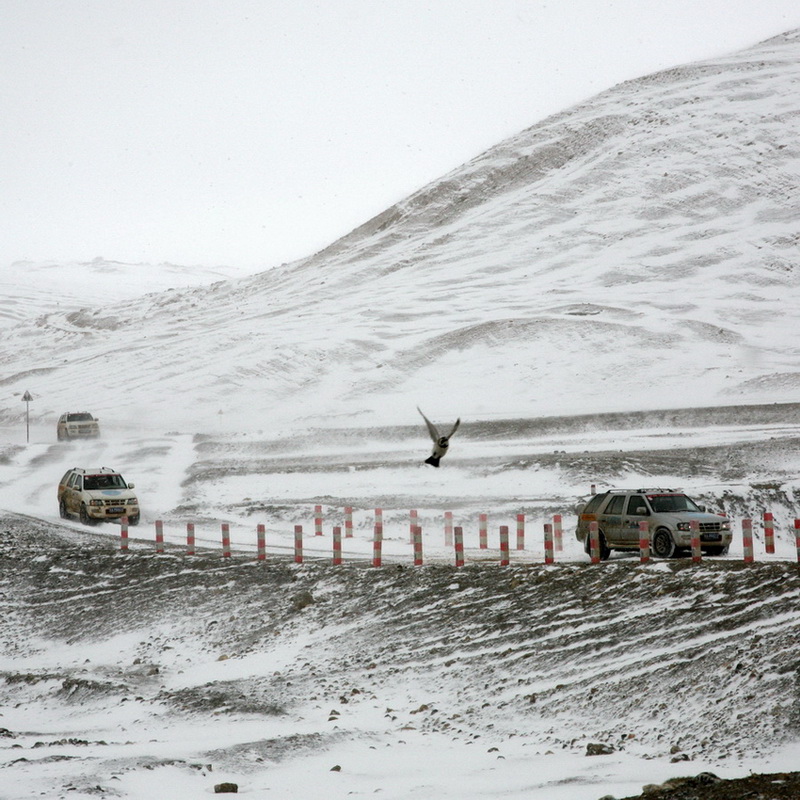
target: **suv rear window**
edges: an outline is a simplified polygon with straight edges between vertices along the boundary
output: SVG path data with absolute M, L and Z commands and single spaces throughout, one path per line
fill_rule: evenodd
M 594 496 L 587 504 L 583 509 L 583 513 L 591 513 L 597 510 L 601 503 L 605 498 L 607 494 L 600 494 Z

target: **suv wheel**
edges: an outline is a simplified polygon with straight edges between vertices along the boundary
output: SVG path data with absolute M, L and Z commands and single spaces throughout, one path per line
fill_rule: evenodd
M 82 524 L 89 525 L 94 525 L 95 520 L 88 515 L 87 509 L 85 503 L 82 503 L 80 509 L 80 520 Z
M 63 496 L 59 503 L 59 511 L 61 519 L 68 519 L 68 514 L 65 501 Z
M 604 561 L 609 559 L 611 551 L 607 544 L 605 537 L 602 531 L 598 531 L 599 553 L 600 559 Z M 588 532 L 584 541 L 584 550 L 587 555 L 591 556 L 591 540 Z
M 128 523 L 130 526 L 134 526 L 138 525 L 140 520 L 140 516 L 137 514 L 138 515 L 129 516 L 128 519 Z
M 676 551 L 676 547 L 671 534 L 667 529 L 661 528 L 655 532 L 652 541 L 652 552 L 655 557 L 662 558 L 669 558 L 673 557 Z

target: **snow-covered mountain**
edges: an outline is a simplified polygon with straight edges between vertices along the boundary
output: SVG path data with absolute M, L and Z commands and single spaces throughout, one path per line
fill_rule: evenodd
M 800 199 L 800 146 L 796 136 L 800 107 L 800 31 L 790 32 L 738 53 L 628 81 L 524 131 L 416 193 L 310 258 L 246 278 L 132 299 L 122 291 L 78 311 L 53 309 L 34 319 L 17 319 L 0 344 L 4 419 L 19 418 L 18 397 L 28 388 L 37 399 L 31 411 L 44 420 L 66 408 L 85 406 L 138 420 L 154 418 L 182 426 L 265 424 L 413 421 L 418 402 L 434 413 L 471 418 L 794 400 L 800 385 L 798 274 Z

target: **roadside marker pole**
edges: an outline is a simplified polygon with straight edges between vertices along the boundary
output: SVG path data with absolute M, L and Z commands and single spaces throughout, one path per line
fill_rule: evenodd
M 382 544 L 383 532 L 382 509 L 375 509 L 375 517 L 373 539 L 373 567 L 380 567 L 382 563 Z
M 415 528 L 418 522 L 418 511 L 413 509 L 409 511 L 410 513 L 409 541 L 414 545 Z
M 294 563 L 303 563 L 303 530 L 302 525 L 294 525 Z
M 554 564 L 554 547 L 553 526 L 549 523 L 544 523 L 544 540 L 545 564 Z
M 482 512 L 479 517 L 479 545 L 480 549 L 488 549 L 488 534 L 487 530 L 488 526 L 488 515 Z
M 340 526 L 333 526 L 333 557 L 332 561 L 333 565 L 342 565 L 342 534 Z
M 648 526 L 648 522 L 645 520 L 640 520 L 639 525 L 639 535 L 640 563 L 644 564 L 650 562 L 650 543 Z
M 263 524 L 257 524 L 257 560 L 266 560 L 265 524 Z
M 800 519 L 795 519 L 794 523 L 796 544 L 797 556 L 797 562 L 800 563 Z
M 600 563 L 600 556 L 599 537 L 598 524 L 595 520 L 589 523 L 590 553 L 591 563 L 596 564 Z
M 590 487 L 590 493 L 593 497 L 596 493 L 596 484 L 591 484 Z
M 162 520 L 155 520 L 155 552 L 158 554 L 164 554 L 164 547 L 163 524 Z
M 691 540 L 690 538 L 691 545 L 692 559 L 693 563 L 701 563 L 702 557 L 700 539 L 699 522 L 696 520 L 691 520 L 690 522 Z
M 128 552 L 128 520 L 127 516 L 123 516 L 120 521 L 120 550 L 124 552 Z
M 524 550 L 525 544 L 525 515 L 521 513 L 516 515 L 516 550 Z
M 562 515 L 556 514 L 553 518 L 555 548 L 556 552 L 562 552 L 563 548 Z
M 416 524 L 413 529 L 414 566 L 423 566 L 422 527 Z
M 227 558 L 231 556 L 230 533 L 228 523 L 221 523 L 222 549 L 222 556 Z
M 444 530 L 445 546 L 449 547 L 453 545 L 453 511 L 446 511 L 445 513 Z
M 765 549 L 767 554 L 775 554 L 774 522 L 774 517 L 772 512 L 765 512 L 763 515 L 765 538 Z
M 315 536 L 323 536 L 322 526 L 323 522 L 322 517 L 322 505 L 315 505 L 315 517 L 314 521 L 315 525 Z
M 344 522 L 345 526 L 345 538 L 353 538 L 353 522 L 352 515 L 353 511 L 352 507 L 345 507 L 344 511 L 345 513 L 345 518 Z
M 500 541 L 500 566 L 507 566 L 510 564 L 509 543 L 509 531 L 508 526 L 500 526 L 500 531 L 499 535 Z
M 196 554 L 195 547 L 195 528 L 194 523 L 188 522 L 186 528 L 187 526 L 187 555 L 192 555 L 192 556 Z
M 752 519 L 743 519 L 742 522 L 744 563 L 753 563 L 754 559 L 752 529 Z
M 464 556 L 463 533 L 462 526 L 456 526 L 453 531 L 454 535 L 455 561 L 455 567 L 464 567 Z

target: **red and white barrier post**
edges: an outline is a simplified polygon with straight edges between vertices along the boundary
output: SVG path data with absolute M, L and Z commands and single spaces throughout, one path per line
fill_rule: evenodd
M 373 537 L 373 559 L 372 563 L 373 567 L 380 567 L 382 563 L 382 548 L 383 530 L 382 509 L 375 509 L 375 517 Z
M 563 552 L 563 538 L 562 515 L 556 514 L 553 518 L 554 539 L 556 552 Z
M 446 511 L 444 515 L 444 542 L 446 547 L 453 546 L 453 511 Z
M 692 558 L 693 563 L 700 563 L 702 559 L 701 545 L 699 523 L 697 520 L 690 520 L 690 538 Z
M 600 563 L 600 555 L 599 536 L 598 523 L 592 520 L 589 524 L 590 554 L 591 563 L 596 564 Z
M 222 523 L 221 526 L 222 550 L 222 557 L 231 557 L 230 532 L 228 523 Z
M 754 559 L 752 525 L 752 519 L 743 519 L 742 522 L 743 549 L 744 563 L 753 563 Z
M 523 512 L 516 515 L 516 550 L 525 550 L 525 516 Z
M 186 528 L 186 539 L 187 549 L 186 554 L 192 556 L 196 554 L 195 543 L 195 528 L 194 523 L 188 522 Z
M 596 493 L 596 484 L 591 484 L 590 487 L 590 493 L 593 497 Z
M 333 556 L 332 561 L 333 565 L 342 565 L 342 532 L 340 526 L 333 526 Z
M 414 536 L 415 528 L 418 523 L 418 514 L 417 510 L 412 509 L 410 512 L 409 540 L 413 546 L 414 540 Z
M 158 554 L 164 554 L 163 520 L 155 520 L 155 552 Z
M 479 545 L 480 549 L 488 549 L 488 515 L 482 512 L 479 516 Z
M 639 525 L 639 537 L 640 563 L 647 564 L 650 560 L 650 545 L 649 526 L 647 520 L 640 520 Z
M 500 566 L 508 566 L 510 563 L 509 538 L 509 531 L 508 526 L 500 526 L 499 532 L 500 546 Z
M 795 519 L 794 521 L 795 535 L 797 555 L 797 562 L 800 563 L 800 519 Z
M 423 555 L 422 532 L 421 526 L 415 524 L 413 531 L 413 542 L 414 562 L 414 566 L 423 566 Z
M 303 563 L 303 529 L 302 525 L 294 525 L 294 563 Z
M 315 531 L 315 536 L 323 536 L 322 524 L 323 526 L 322 511 L 322 505 L 315 505 L 315 515 L 314 519 Z
M 554 564 L 554 545 L 553 526 L 549 523 L 544 523 L 544 542 L 545 564 Z
M 345 538 L 353 538 L 353 519 L 352 517 L 353 511 L 352 507 L 345 507 L 344 511 L 345 515 L 344 523 L 345 527 Z
M 257 560 L 266 560 L 266 547 L 265 524 L 257 524 Z
M 461 526 L 456 526 L 453 531 L 454 537 L 455 561 L 455 567 L 464 567 L 464 555 L 463 534 L 463 530 Z
M 763 517 L 765 540 L 765 549 L 767 554 L 775 554 L 774 520 L 773 512 L 764 512 Z
M 120 520 L 120 550 L 127 553 L 129 549 L 128 544 L 128 516 L 123 516 Z

